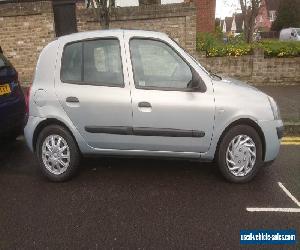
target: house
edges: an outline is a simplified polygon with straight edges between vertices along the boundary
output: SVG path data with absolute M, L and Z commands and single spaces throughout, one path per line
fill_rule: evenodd
M 280 2 L 280 0 L 262 0 L 261 6 L 260 7 L 258 16 L 256 18 L 255 23 L 255 30 L 258 31 L 270 31 L 272 24 L 276 19 L 279 6 Z
M 243 15 L 240 13 L 236 13 L 231 17 L 225 17 L 225 19 L 220 22 L 222 32 L 225 34 L 230 35 L 234 35 L 238 34 L 243 33 L 244 27 L 244 22 Z
M 244 29 L 244 19 L 242 14 L 240 13 L 236 13 L 238 14 L 234 14 L 234 21 L 236 26 L 234 27 L 236 27 L 235 32 L 235 34 L 238 34 L 243 33 Z

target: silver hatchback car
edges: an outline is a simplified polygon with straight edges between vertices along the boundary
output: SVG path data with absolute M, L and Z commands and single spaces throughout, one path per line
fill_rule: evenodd
M 32 151 L 36 154 L 43 173 L 52 181 L 65 181 L 76 173 L 81 155 L 106 155 L 185 158 L 203 161 L 215 161 L 224 177 L 231 182 L 242 183 L 249 181 L 255 176 L 261 166 L 273 161 L 278 154 L 283 131 L 283 127 L 278 108 L 273 98 L 246 84 L 232 79 L 224 79 L 208 72 L 194 59 L 165 34 L 156 32 L 129 30 L 107 30 L 78 33 L 61 37 L 47 45 L 43 50 L 39 58 L 33 83 L 30 90 L 28 122 L 25 128 L 26 141 Z

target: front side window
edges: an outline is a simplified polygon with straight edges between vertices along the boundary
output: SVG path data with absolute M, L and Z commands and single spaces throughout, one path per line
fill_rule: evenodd
M 63 82 L 70 82 L 91 85 L 119 86 L 123 84 L 123 78 L 121 58 L 119 42 L 117 39 L 100 39 L 98 40 L 89 40 L 71 44 L 66 46 L 63 55 L 61 77 Z
M 192 73 L 188 64 L 168 45 L 161 41 L 142 39 L 135 38 L 130 41 L 130 48 L 135 80 L 135 84 L 138 88 L 165 89 L 187 89 L 189 84 L 192 80 Z

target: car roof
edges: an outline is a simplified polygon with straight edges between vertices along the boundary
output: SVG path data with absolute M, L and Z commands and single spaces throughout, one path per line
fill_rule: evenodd
M 59 37 L 57 40 L 66 42 L 71 41 L 86 39 L 95 37 L 106 36 L 116 36 L 124 34 L 129 33 L 133 36 L 154 37 L 160 37 L 164 38 L 168 37 L 165 33 L 153 31 L 140 30 L 128 29 L 109 29 L 107 30 L 99 30 L 80 32 L 71 34 Z

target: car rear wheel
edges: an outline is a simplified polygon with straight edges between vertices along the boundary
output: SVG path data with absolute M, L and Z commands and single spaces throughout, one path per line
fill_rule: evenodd
M 52 181 L 57 182 L 65 181 L 71 178 L 76 174 L 79 163 L 79 151 L 76 143 L 72 136 L 67 129 L 61 126 L 55 125 L 50 125 L 42 130 L 38 137 L 36 151 L 40 166 L 43 173 L 46 177 Z
M 225 135 L 222 139 L 219 146 L 216 159 L 220 170 L 223 176 L 228 180 L 235 183 L 245 183 L 253 179 L 257 173 L 262 164 L 262 145 L 261 140 L 258 134 L 255 129 L 249 126 L 245 125 L 239 125 L 230 129 Z

